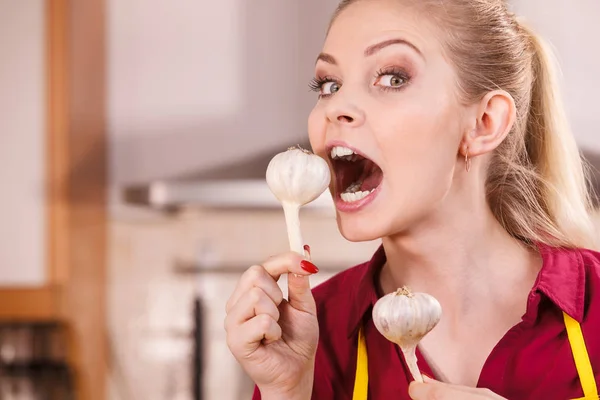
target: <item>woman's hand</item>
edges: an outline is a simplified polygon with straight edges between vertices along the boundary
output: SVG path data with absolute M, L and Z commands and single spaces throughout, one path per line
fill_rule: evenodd
M 315 356 L 319 333 L 315 302 L 309 284 L 308 276 L 317 271 L 316 267 L 296 253 L 290 252 L 270 258 L 261 265 L 253 265 L 241 277 L 226 306 L 227 316 L 225 322 L 228 346 L 235 357 L 249 376 L 259 387 L 262 399 L 310 399 L 312 391 Z M 277 284 L 280 275 L 288 273 L 289 300 L 284 300 L 282 292 Z
M 425 383 L 412 382 L 409 387 L 409 394 L 413 400 L 507 400 L 502 397 L 494 393 L 487 389 L 474 388 L 448 384 L 440 382 L 424 376 Z

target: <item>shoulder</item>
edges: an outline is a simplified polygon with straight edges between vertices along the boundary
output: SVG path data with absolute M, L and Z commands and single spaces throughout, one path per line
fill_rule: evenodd
M 579 269 L 584 277 L 584 280 L 586 284 L 586 292 L 593 288 L 596 292 L 600 287 L 600 253 L 599 251 L 586 248 L 576 248 L 572 249 L 553 249 L 555 259 L 559 259 L 562 267 Z
M 554 291 L 558 293 L 573 293 L 574 303 L 581 301 L 586 322 L 592 322 L 595 327 L 600 328 L 600 252 L 591 249 L 583 248 L 546 248 L 545 260 L 550 264 L 554 264 L 549 272 L 553 275 Z
M 585 273 L 585 291 L 588 302 L 593 301 L 598 307 L 600 312 L 600 252 L 587 249 L 579 249 L 580 260 L 583 265 Z
M 591 249 L 583 248 L 561 248 L 541 245 L 539 248 L 542 254 L 543 258 L 545 264 L 550 264 L 552 269 L 557 271 L 574 270 L 578 270 L 587 277 L 595 275 L 599 277 L 600 271 L 600 252 Z
M 549 266 L 548 271 L 555 286 L 569 286 L 576 285 L 579 292 L 585 295 L 588 301 L 592 299 L 600 302 L 600 252 L 591 249 L 583 248 L 567 248 L 543 247 L 541 249 L 545 263 Z
M 598 251 L 587 249 L 578 249 L 582 260 L 587 272 L 598 275 L 600 274 L 600 252 Z
M 588 249 L 577 249 L 580 262 L 583 265 L 585 273 L 584 304 L 584 317 L 581 326 L 584 336 L 586 339 L 586 347 L 593 366 L 597 370 L 596 375 L 599 380 L 600 377 L 600 360 L 600 340 L 592 340 L 592 338 L 597 337 L 597 333 L 600 328 L 600 252 Z

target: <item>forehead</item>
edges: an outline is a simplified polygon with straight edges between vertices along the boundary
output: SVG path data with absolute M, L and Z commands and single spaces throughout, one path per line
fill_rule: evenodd
M 392 38 L 400 38 L 409 41 L 419 48 L 423 54 L 441 51 L 440 42 L 432 22 L 407 1 L 393 0 L 359 0 L 342 11 L 337 17 L 331 26 L 324 44 L 323 52 L 334 54 L 345 51 L 362 50 L 375 42 Z

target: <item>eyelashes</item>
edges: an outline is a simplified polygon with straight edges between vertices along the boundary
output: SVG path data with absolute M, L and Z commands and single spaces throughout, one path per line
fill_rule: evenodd
M 387 91 L 399 91 L 404 89 L 411 80 L 410 74 L 404 69 L 396 66 L 382 68 L 374 74 L 374 86 L 378 86 L 380 90 Z M 342 84 L 340 80 L 331 76 L 318 76 L 309 81 L 309 86 L 310 90 L 319 93 L 319 98 L 325 98 L 331 96 L 341 88 Z
M 332 83 L 337 83 L 336 79 L 332 77 L 324 76 L 326 77 L 316 77 L 311 80 L 309 84 L 309 87 L 312 91 L 319 92 L 321 91 L 323 86 L 327 83 L 331 82 Z

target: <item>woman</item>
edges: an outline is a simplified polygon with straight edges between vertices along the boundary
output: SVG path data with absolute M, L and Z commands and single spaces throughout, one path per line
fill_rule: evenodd
M 382 238 L 382 246 L 369 262 L 345 271 L 311 291 L 307 277 L 319 270 L 305 256 L 283 253 L 247 270 L 227 304 L 226 328 L 229 348 L 257 386 L 254 399 L 362 399 L 421 399 L 555 399 L 598 398 L 595 380 L 600 378 L 600 341 L 595 339 L 600 325 L 600 254 L 587 249 L 595 247 L 584 170 L 573 138 L 568 131 L 549 60 L 541 41 L 513 17 L 502 0 L 344 0 L 336 12 L 316 64 L 312 86 L 320 96 L 309 118 L 309 136 L 314 152 L 328 161 L 334 178 L 331 189 L 335 199 L 339 230 L 351 242 Z M 418 360 L 427 382 L 414 383 L 397 347 L 381 336 L 372 323 L 371 311 L 376 299 L 404 285 L 437 298 L 443 307 L 442 321 L 419 343 Z M 284 301 L 275 280 L 289 272 L 289 301 Z M 359 346 L 366 345 L 368 367 L 356 361 Z

